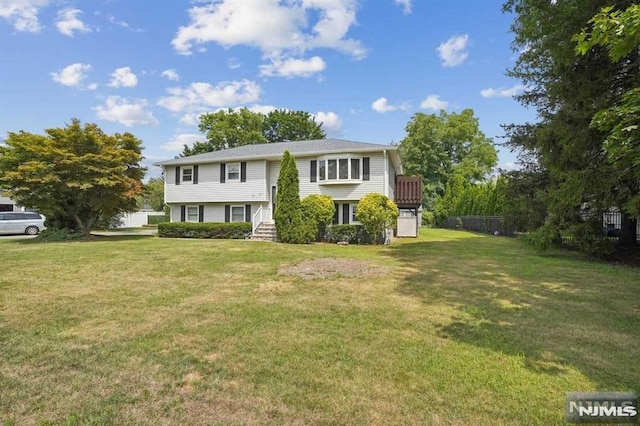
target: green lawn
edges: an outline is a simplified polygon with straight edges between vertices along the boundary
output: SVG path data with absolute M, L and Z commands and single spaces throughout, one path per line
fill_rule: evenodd
M 387 248 L 325 245 L 295 246 L 247 241 L 165 240 L 152 237 L 105 237 L 88 242 L 40 243 L 29 240 L 0 240 L 0 418 L 7 424 L 323 424 L 563 424 L 565 391 L 640 390 L 640 270 L 587 261 L 566 253 L 539 255 L 517 240 L 441 230 L 425 230 L 419 240 L 402 240 Z M 278 275 L 278 266 L 309 259 L 330 257 L 368 260 L 388 268 L 383 276 L 353 278 L 343 274 L 321 281 Z

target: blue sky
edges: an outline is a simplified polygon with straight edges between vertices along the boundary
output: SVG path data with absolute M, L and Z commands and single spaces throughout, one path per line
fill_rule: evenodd
M 511 51 L 509 27 L 514 17 L 501 13 L 501 1 L 454 0 L 446 2 L 427 0 L 223 0 L 168 1 L 118 0 L 0 0 L 0 138 L 10 131 L 42 133 L 45 128 L 64 126 L 73 117 L 98 124 L 108 133 L 129 131 L 144 141 L 145 165 L 178 155 L 183 144 L 203 139 L 197 128 L 197 115 L 223 108 L 245 107 L 263 112 L 277 107 L 311 112 L 331 137 L 378 143 L 400 142 L 405 134 L 404 127 L 415 112 L 436 113 L 442 108 L 451 113 L 472 107 L 479 118 L 481 129 L 496 142 L 502 142 L 500 124 L 533 120 L 536 113 L 521 107 L 511 96 L 523 90 L 519 82 L 505 76 L 505 70 L 512 66 L 517 54 Z M 515 161 L 515 155 L 499 147 L 500 166 L 510 169 Z M 160 170 L 150 166 L 149 176 L 157 176 Z

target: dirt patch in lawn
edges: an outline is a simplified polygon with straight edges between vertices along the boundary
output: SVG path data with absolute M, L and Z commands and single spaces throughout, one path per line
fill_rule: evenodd
M 319 258 L 321 259 L 306 260 L 297 264 L 280 266 L 278 270 L 278 274 L 287 275 L 298 276 L 308 280 L 332 278 L 338 276 L 352 277 L 365 276 L 376 276 L 383 275 L 388 272 L 388 268 L 369 261 L 340 258 Z

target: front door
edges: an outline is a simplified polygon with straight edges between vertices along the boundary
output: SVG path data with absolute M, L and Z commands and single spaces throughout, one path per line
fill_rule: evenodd
M 271 189 L 271 218 L 269 219 L 273 220 L 275 213 L 276 205 L 276 201 L 277 191 L 276 186 L 272 186 Z

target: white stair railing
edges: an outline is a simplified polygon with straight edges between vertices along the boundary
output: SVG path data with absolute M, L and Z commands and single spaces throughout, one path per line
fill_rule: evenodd
M 252 234 L 254 234 L 261 223 L 265 222 L 269 222 L 272 220 L 271 213 L 271 209 L 267 207 L 264 209 L 261 205 L 253 216 L 252 225 Z
M 256 230 L 262 221 L 262 207 L 261 205 L 253 215 L 252 222 L 252 234 L 255 234 Z

